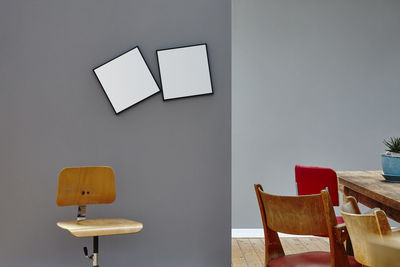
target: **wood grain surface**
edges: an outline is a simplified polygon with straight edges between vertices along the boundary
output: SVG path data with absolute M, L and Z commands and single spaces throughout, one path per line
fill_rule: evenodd
M 264 249 L 265 247 L 263 238 L 256 238 L 252 239 L 242 238 L 238 239 L 234 238 L 232 241 L 232 267 L 265 267 L 264 262 Z M 312 251 L 322 251 L 329 252 L 329 242 L 328 238 L 318 237 L 285 237 L 280 239 L 286 255 L 302 253 Z
M 359 208 L 354 197 L 350 196 L 347 196 L 346 202 L 341 206 L 340 211 L 346 225 L 352 244 L 355 259 L 360 263 L 366 266 L 372 266 L 371 252 L 367 242 L 370 235 L 384 237 L 392 234 L 392 231 L 386 216 L 382 210 L 378 209 L 374 209 L 364 214 L 360 214 Z
M 115 218 L 111 219 L 91 219 L 79 221 L 75 221 L 59 222 L 57 224 L 59 227 L 69 231 L 73 235 L 77 237 L 86 237 L 99 236 L 110 235 L 125 234 L 136 233 L 142 230 L 143 226 L 142 223 L 130 220 L 124 219 Z
M 386 182 L 382 175 L 382 171 L 339 171 L 337 174 L 340 188 L 346 196 L 351 196 L 355 197 L 357 201 L 371 208 L 375 208 L 377 207 L 385 211 L 386 215 L 396 221 L 400 222 L 400 183 L 394 183 Z
M 350 265 L 343 244 L 347 237 L 347 232 L 344 225 L 338 225 L 337 221 L 333 208 L 330 196 L 328 191 L 322 190 L 320 194 L 301 196 L 281 196 L 269 194 L 265 192 L 260 184 L 255 184 L 254 186 L 259 206 L 263 224 L 265 240 L 265 263 L 269 264 L 273 259 L 286 256 L 277 232 L 299 235 L 328 235 L 329 237 L 331 266 L 340 267 L 346 267 Z
M 115 178 L 114 173 L 111 167 L 101 166 L 97 166 L 95 167 L 77 167 L 65 168 L 60 172 L 59 177 L 57 200 L 57 205 L 62 206 L 78 205 L 97 204 L 107 204 L 112 203 L 115 199 Z
M 369 239 L 369 243 L 371 255 L 372 266 L 377 267 L 388 267 L 386 266 L 395 267 L 400 267 L 400 240 L 399 236 L 390 236 L 382 238 L 374 236 Z

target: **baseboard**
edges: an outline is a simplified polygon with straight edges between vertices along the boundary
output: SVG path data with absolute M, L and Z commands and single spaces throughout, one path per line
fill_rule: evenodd
M 262 228 L 235 228 L 237 229 L 232 229 L 232 238 L 264 238 L 264 232 Z M 316 237 L 314 236 L 302 236 L 286 234 L 282 233 L 278 233 L 279 237 Z M 396 229 L 396 227 L 391 227 L 392 229 Z
M 264 232 L 262 228 L 258 228 L 246 229 L 240 228 L 238 229 L 232 229 L 232 238 L 263 238 L 264 236 Z
M 264 238 L 264 232 L 262 228 L 250 228 L 246 229 L 242 228 L 235 228 L 237 229 L 232 229 L 232 238 Z M 286 234 L 282 233 L 278 233 L 279 237 L 312 237 L 310 236 L 302 236 Z

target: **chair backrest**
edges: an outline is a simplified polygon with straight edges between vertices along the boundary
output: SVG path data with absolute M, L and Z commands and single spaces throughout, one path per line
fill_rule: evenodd
M 60 206 L 82 205 L 93 204 L 108 204 L 114 202 L 115 198 L 115 178 L 114 173 L 111 167 L 101 166 L 97 166 L 95 167 L 77 167 L 65 168 L 60 172 L 59 177 L 57 200 L 57 205 Z
M 400 267 L 400 239 L 397 237 L 385 237 L 383 238 L 374 236 L 369 238 L 369 245 L 371 256 L 371 266 L 376 267 L 385 267 L 389 266 L 392 267 Z
M 339 206 L 338 186 L 338 182 L 336 172 L 330 168 L 326 168 L 307 166 L 295 165 L 295 177 L 297 185 L 298 195 L 302 195 L 319 194 L 321 190 L 328 189 L 332 202 L 334 206 Z
M 264 192 L 260 192 L 266 217 L 267 225 L 271 230 L 288 234 L 301 235 L 328 235 L 328 229 L 321 194 L 310 195 L 306 196 L 279 196 L 268 194 Z
M 352 243 L 355 259 L 360 263 L 364 265 L 371 266 L 371 254 L 370 254 L 367 240 L 370 235 L 386 236 L 391 234 L 391 229 L 385 213 L 379 209 L 373 209 L 370 213 L 360 214 L 356 200 L 352 197 L 347 197 L 345 203 L 341 206 L 340 210 L 348 231 Z
M 264 192 L 262 186 L 258 184 L 254 185 L 258 201 L 264 228 L 265 240 L 265 262 L 268 263 L 273 259 L 285 255 L 280 242 L 277 232 L 299 235 L 325 235 L 329 236 L 331 252 L 331 266 L 348 266 L 348 260 L 343 245 L 337 240 L 337 233 L 334 228 L 337 226 L 337 222 L 329 194 L 326 190 L 321 191 L 320 194 L 301 196 L 282 196 L 272 195 Z

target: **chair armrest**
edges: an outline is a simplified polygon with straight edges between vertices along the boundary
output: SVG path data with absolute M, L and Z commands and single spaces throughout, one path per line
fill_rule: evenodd
M 343 223 L 341 224 L 337 224 L 339 225 L 334 226 L 334 233 L 337 239 L 337 242 L 342 243 L 344 243 L 347 239 L 349 235 L 345 224 Z

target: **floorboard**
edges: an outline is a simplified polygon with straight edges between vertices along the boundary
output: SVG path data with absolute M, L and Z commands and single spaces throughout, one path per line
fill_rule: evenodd
M 232 267 L 263 267 L 265 258 L 264 251 L 264 238 L 233 238 L 232 241 Z M 329 242 L 328 238 L 318 237 L 285 237 L 280 239 L 286 255 L 293 254 L 301 253 L 309 251 L 329 251 Z

